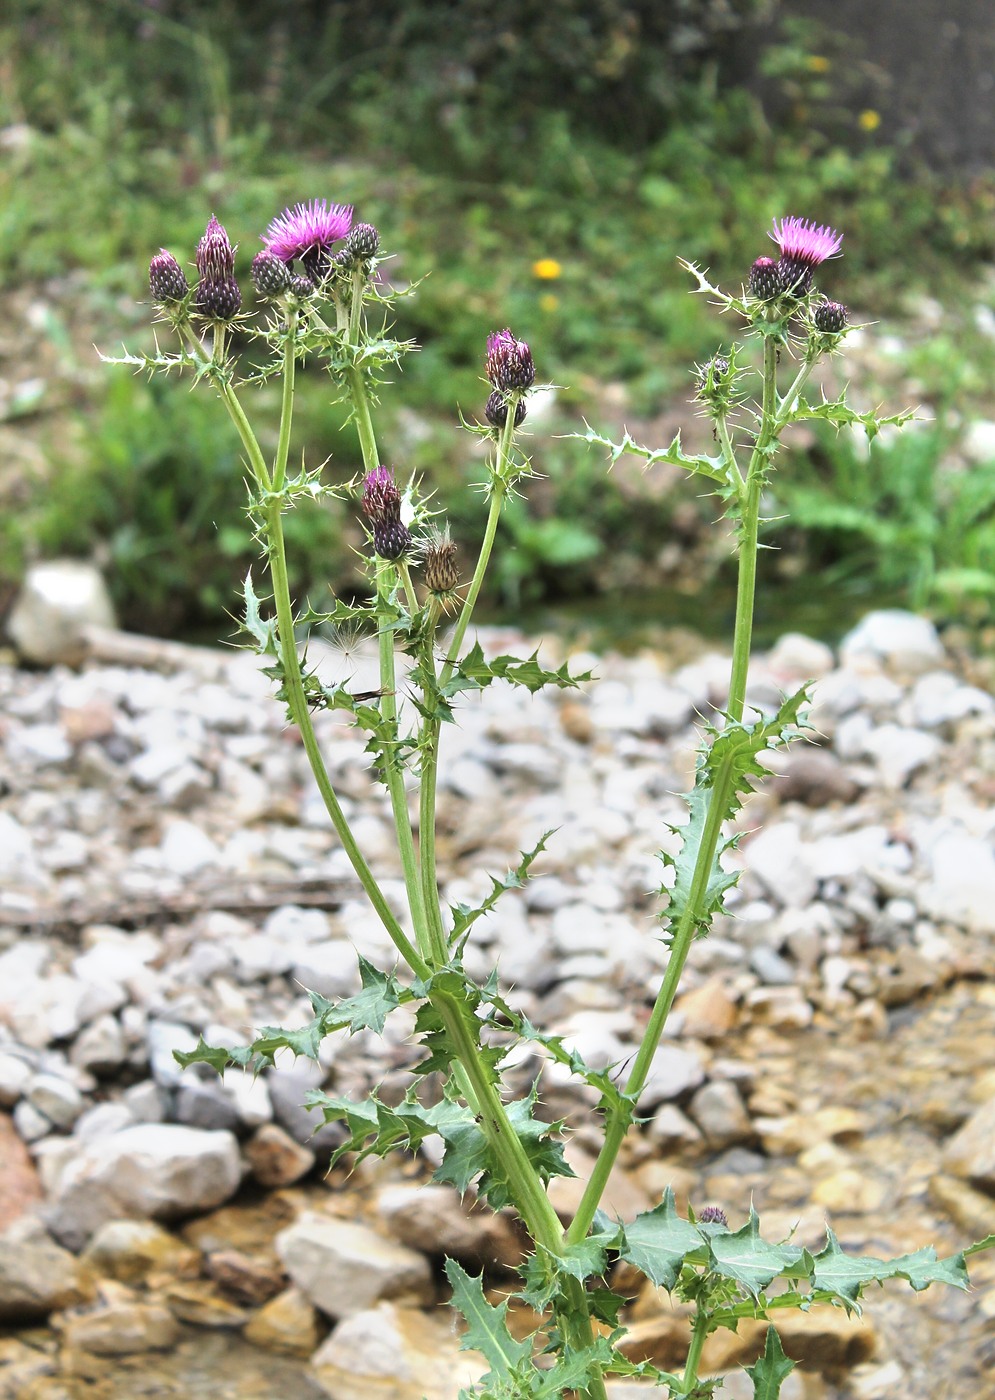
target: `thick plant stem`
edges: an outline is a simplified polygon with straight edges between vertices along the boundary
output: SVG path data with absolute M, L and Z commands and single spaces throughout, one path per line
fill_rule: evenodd
M 682 1391 L 686 1394 L 691 1394 L 698 1381 L 698 1370 L 704 1345 L 709 1331 L 709 1314 L 699 1303 L 694 1320 L 691 1340 L 682 1378 Z
M 278 441 L 273 470 L 273 489 L 278 492 L 282 490 L 286 477 L 293 413 L 296 361 L 296 340 L 298 320 L 298 313 L 295 309 L 288 314 L 286 328 L 287 339 L 284 352 L 281 414 Z
M 738 492 L 740 505 L 738 589 L 728 712 L 732 722 L 743 721 L 752 635 L 756 577 L 760 495 L 767 463 L 781 425 L 776 406 L 776 344 L 772 338 L 765 339 L 763 403 L 760 424 L 746 479 Z M 713 781 L 689 895 L 681 917 L 672 932 L 671 949 L 666 969 L 647 1027 L 625 1086 L 625 1095 L 633 1105 L 642 1092 L 674 1001 L 693 941 L 702 921 L 706 894 L 733 778 L 731 760 L 720 767 Z M 588 1233 L 631 1120 L 631 1110 L 624 1106 L 607 1112 L 604 1142 L 567 1235 L 568 1243 L 580 1243 Z

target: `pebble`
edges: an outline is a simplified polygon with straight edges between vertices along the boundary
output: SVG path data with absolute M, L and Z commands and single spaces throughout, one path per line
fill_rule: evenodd
M 431 1274 L 425 1256 L 378 1234 L 367 1227 L 307 1211 L 275 1239 L 276 1250 L 289 1276 L 315 1306 L 332 1318 L 342 1318 L 367 1309 L 378 1301 L 405 1296 L 410 1302 L 428 1302 L 432 1292 Z
M 456 1400 L 462 1389 L 472 1387 L 487 1369 L 486 1359 L 475 1352 L 461 1352 L 459 1338 L 447 1318 L 388 1303 L 381 1303 L 378 1307 L 356 1312 L 342 1320 L 311 1359 L 317 1380 L 331 1400 L 370 1400 L 371 1395 L 382 1395 L 387 1400 Z
M 23 659 L 35 665 L 77 664 L 85 653 L 83 630 L 90 625 L 108 628 L 115 627 L 114 609 L 102 575 L 95 566 L 78 560 L 64 559 L 30 565 L 7 622 L 7 632 Z

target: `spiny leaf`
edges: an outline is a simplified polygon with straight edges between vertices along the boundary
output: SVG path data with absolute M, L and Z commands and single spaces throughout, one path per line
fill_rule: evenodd
M 461 952 L 470 928 L 478 919 L 492 910 L 501 896 L 510 889 L 522 888 L 528 878 L 531 866 L 540 853 L 544 851 L 554 828 L 544 832 L 532 850 L 522 854 L 519 864 L 513 869 L 508 870 L 502 879 L 491 876 L 491 890 L 479 905 L 472 906 L 462 903 L 450 906 L 453 917 L 453 928 L 449 938 L 450 944 L 457 946 L 457 952 Z
M 836 401 L 824 398 L 820 403 L 810 404 L 805 399 L 799 399 L 785 421 L 794 422 L 816 419 L 830 422 L 838 428 L 844 426 L 863 426 L 868 440 L 872 441 L 884 426 L 901 427 L 916 417 L 917 409 L 908 409 L 892 415 L 879 415 L 874 410 L 861 413 L 850 408 L 843 393 Z
M 812 1282 L 816 1289 L 824 1290 L 849 1304 L 855 1304 L 866 1284 L 893 1278 L 905 1278 L 915 1291 L 922 1291 L 936 1281 L 966 1290 L 969 1284 L 963 1252 L 940 1260 L 932 1246 L 889 1260 L 883 1260 L 868 1256 L 849 1256 L 842 1249 L 835 1234 L 827 1226 L 827 1245 L 814 1259 Z
M 575 688 L 592 677 L 590 671 L 573 677 L 569 672 L 569 662 L 554 670 L 545 669 L 538 662 L 538 649 L 525 660 L 508 655 L 498 656 L 489 662 L 485 660 L 480 643 L 476 641 L 469 652 L 457 662 L 452 676 L 438 692 L 447 700 L 463 691 L 484 689 L 497 678 L 526 688 L 533 694 L 547 685 L 563 688 Z
M 243 591 L 245 610 L 244 628 L 254 639 L 259 654 L 276 656 L 279 654 L 276 619 L 263 620 L 260 614 L 259 601 L 253 589 L 250 571 L 246 576 Z
M 747 1223 L 736 1232 L 721 1231 L 716 1233 L 708 1232 L 709 1254 L 709 1265 L 712 1272 L 731 1280 L 755 1297 L 775 1278 L 799 1263 L 805 1251 L 799 1246 L 769 1243 L 760 1238 L 758 1217 L 752 1207 Z
M 621 1257 L 635 1266 L 653 1283 L 669 1290 L 673 1289 L 686 1258 L 693 1255 L 697 1261 L 705 1258 L 705 1238 L 696 1226 L 678 1214 L 673 1191 L 668 1186 L 660 1205 L 651 1211 L 640 1214 L 624 1228 L 624 1239 L 620 1249 Z
M 693 791 L 686 798 L 691 816 L 687 824 L 670 828 L 682 841 L 679 854 L 659 853 L 664 865 L 675 870 L 674 883 L 661 891 L 669 897 L 665 917 L 671 931 L 684 917 L 690 917 L 700 933 L 706 931 L 714 914 L 722 907 L 725 893 L 738 880 L 738 873 L 722 870 L 721 857 L 731 842 L 719 842 L 703 884 L 697 868 L 706 831 L 733 818 L 742 807 L 742 798 L 752 790 L 754 779 L 766 777 L 768 772 L 757 760 L 762 751 L 784 745 L 801 725 L 800 710 L 808 695 L 805 686 L 783 701 L 775 717 L 748 725 L 730 721 L 722 731 L 710 730 L 713 740 L 700 748 Z M 721 801 L 721 810 L 713 813 L 713 802 Z
M 527 1340 L 518 1341 L 513 1338 L 507 1324 L 507 1301 L 495 1306 L 488 1303 L 484 1296 L 481 1278 L 468 1275 L 455 1260 L 446 1259 L 445 1271 L 453 1291 L 453 1305 L 465 1319 L 468 1327 L 460 1340 L 461 1350 L 475 1349 L 481 1352 L 489 1363 L 491 1369 L 487 1379 L 506 1379 L 520 1365 L 531 1358 L 531 1342 Z
M 705 454 L 690 456 L 684 453 L 679 431 L 668 447 L 657 449 L 648 448 L 635 442 L 626 430 L 620 444 L 599 434 L 585 421 L 586 433 L 566 435 L 608 449 L 610 462 L 613 466 L 625 453 L 645 459 L 645 470 L 658 463 L 677 466 L 692 473 L 708 477 L 724 487 L 728 485 L 727 469 L 722 457 L 710 457 Z
M 754 1400 L 776 1400 L 780 1396 L 782 1382 L 794 1368 L 794 1363 L 786 1357 L 775 1329 L 771 1325 L 767 1330 L 764 1354 L 752 1367 L 744 1368 L 754 1383 Z
M 173 1051 L 173 1057 L 184 1069 L 195 1063 L 205 1063 L 213 1067 L 219 1075 L 223 1075 L 225 1070 L 232 1061 L 231 1051 L 226 1047 L 213 1047 L 208 1045 L 200 1035 L 197 1046 L 192 1052 Z

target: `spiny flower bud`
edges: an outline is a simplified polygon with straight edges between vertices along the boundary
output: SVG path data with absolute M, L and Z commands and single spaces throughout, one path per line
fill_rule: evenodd
M 716 1224 L 724 1228 L 728 1227 L 728 1220 L 726 1214 L 722 1208 L 714 1205 L 710 1205 L 703 1208 L 698 1217 L 699 1223 Z
M 399 518 L 375 520 L 373 528 L 374 551 L 381 557 L 393 561 L 402 557 L 409 549 L 412 543 L 412 537 L 409 531 Z
M 379 231 L 372 225 L 367 223 L 355 224 L 345 241 L 345 251 L 354 259 L 361 260 L 373 257 L 379 249 L 380 243 Z
M 206 318 L 218 321 L 230 321 L 239 311 L 241 304 L 241 293 L 234 275 L 234 251 L 226 231 L 213 214 L 196 250 L 196 264 L 199 277 L 195 300 L 197 312 Z
M 262 297 L 275 298 L 290 290 L 291 276 L 287 264 L 270 252 L 262 250 L 253 257 L 251 268 L 251 277 L 257 293 Z
M 487 340 L 486 369 L 487 376 L 495 388 L 505 392 L 518 392 L 530 389 L 535 379 L 535 369 L 530 348 L 525 341 L 516 340 L 509 328 L 489 335 Z
M 315 290 L 314 282 L 308 277 L 303 275 L 293 275 L 290 280 L 288 289 L 292 294 L 300 299 L 305 299 L 313 295 Z
M 457 546 L 447 532 L 437 533 L 430 538 L 425 555 L 424 571 L 426 585 L 430 591 L 436 594 L 449 594 L 456 588 L 459 582 L 459 573 L 455 563 Z
M 713 390 L 718 387 L 729 373 L 730 362 L 727 358 L 717 355 L 699 369 L 697 380 L 697 387 L 699 395 L 704 394 L 708 391 L 710 383 Z
M 174 256 L 164 248 L 151 259 L 149 270 L 149 280 L 151 293 L 155 301 L 162 304 L 173 304 L 183 301 L 190 290 L 185 274 Z
M 238 313 L 241 306 L 241 294 L 238 284 L 234 279 L 206 279 L 202 278 L 197 285 L 195 302 L 197 312 L 207 319 L 224 322 L 232 320 Z
M 814 311 L 813 319 L 816 329 L 823 334 L 840 334 L 846 327 L 848 319 L 848 311 L 845 305 L 831 301 L 826 301 L 819 304 Z
M 362 500 L 362 508 L 367 517 L 376 524 L 381 522 L 396 521 L 400 520 L 401 496 L 390 468 L 382 465 L 367 474 L 364 482 Z
M 508 414 L 508 405 L 504 392 L 495 389 L 489 396 L 486 402 L 484 413 L 489 424 L 498 429 L 503 429 L 506 423 Z M 514 427 L 519 427 L 526 417 L 527 411 L 527 406 L 524 399 L 518 399 L 515 408 Z
M 213 214 L 198 245 L 196 255 L 196 266 L 201 281 L 223 281 L 234 277 L 234 251 L 226 231 Z
M 749 278 L 749 294 L 762 301 L 774 300 L 783 290 L 777 262 L 770 257 L 762 256 L 755 260 L 751 268 Z

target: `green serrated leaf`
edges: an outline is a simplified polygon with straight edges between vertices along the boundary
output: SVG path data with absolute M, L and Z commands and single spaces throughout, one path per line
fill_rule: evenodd
M 759 1219 L 752 1207 L 748 1221 L 736 1232 L 721 1231 L 716 1233 L 708 1232 L 709 1264 L 711 1271 L 734 1282 L 755 1297 L 775 1278 L 797 1265 L 804 1255 L 804 1250 L 798 1246 L 768 1243 L 761 1238 L 759 1231 Z
M 213 1047 L 208 1045 L 201 1035 L 195 1048 L 192 1052 L 173 1051 L 173 1057 L 181 1067 L 186 1068 L 195 1063 L 205 1063 L 211 1066 L 220 1076 L 232 1061 L 231 1051 L 225 1047 Z
M 555 829 L 545 831 L 532 850 L 523 854 L 519 863 L 515 868 L 508 870 L 502 878 L 491 877 L 491 890 L 482 902 L 476 906 L 461 904 L 450 906 L 453 919 L 453 928 L 449 937 L 450 945 L 456 947 L 458 954 L 462 951 L 470 928 L 478 919 L 491 911 L 506 891 L 523 887 L 528 879 L 531 866 L 539 855 L 545 850 L 548 841 Z
M 585 421 L 586 433 L 568 435 L 594 445 L 598 445 L 608 449 L 610 462 L 613 466 L 624 454 L 633 455 L 644 459 L 646 469 L 659 463 L 677 466 L 694 474 L 706 476 L 727 489 L 729 483 L 726 465 L 722 457 L 710 457 L 704 454 L 688 456 L 683 450 L 679 431 L 667 448 L 650 449 L 635 442 L 629 433 L 625 432 L 622 441 L 618 443 L 595 432 Z
M 538 648 L 526 661 L 506 654 L 486 662 L 479 641 L 474 643 L 469 652 L 456 663 L 451 677 L 439 690 L 439 694 L 448 700 L 463 691 L 483 689 L 498 679 L 526 688 L 533 694 L 548 685 L 560 688 L 575 688 L 592 677 L 590 671 L 574 676 L 569 673 L 569 662 L 554 670 L 548 670 L 538 663 Z
M 963 1252 L 940 1260 L 932 1246 L 889 1260 L 884 1260 L 869 1256 L 853 1256 L 846 1254 L 832 1230 L 827 1227 L 827 1243 L 824 1249 L 814 1257 L 813 1287 L 823 1290 L 849 1304 L 855 1304 L 868 1283 L 881 1283 L 890 1278 L 903 1278 L 917 1291 L 922 1291 L 936 1281 L 967 1290 L 969 1283 Z
M 243 591 L 245 610 L 244 628 L 253 637 L 259 654 L 277 656 L 279 652 L 276 619 L 265 620 L 261 618 L 258 599 L 253 589 L 250 571 L 246 576 Z
M 820 420 L 829 422 L 838 428 L 844 426 L 863 426 L 868 440 L 872 441 L 884 426 L 902 427 L 916 417 L 918 410 L 908 409 L 892 415 L 881 415 L 872 410 L 861 413 L 849 407 L 845 393 L 835 400 L 824 399 L 820 402 L 812 405 L 802 398 L 797 401 L 785 421 L 794 422 L 809 420 Z
M 446 1259 L 445 1266 L 447 1277 L 453 1290 L 453 1305 L 465 1319 L 467 1328 L 460 1340 L 461 1350 L 476 1349 L 485 1357 L 491 1369 L 487 1379 L 501 1380 L 507 1378 L 524 1362 L 530 1359 L 532 1349 L 530 1340 L 517 1341 L 512 1337 L 507 1324 L 508 1303 L 504 1302 L 496 1306 L 489 1304 L 483 1294 L 482 1278 L 469 1276 L 454 1260 Z
M 706 1257 L 705 1238 L 695 1225 L 678 1214 L 673 1190 L 668 1186 L 660 1205 L 651 1211 L 640 1214 L 624 1228 L 624 1238 L 620 1250 L 621 1257 L 635 1266 L 654 1284 L 671 1290 L 675 1285 L 685 1260 L 691 1257 L 698 1263 Z
M 795 1363 L 786 1357 L 776 1330 L 771 1325 L 767 1330 L 764 1354 L 752 1367 L 744 1368 L 754 1383 L 754 1400 L 776 1400 L 780 1396 L 782 1383 L 794 1368 Z

